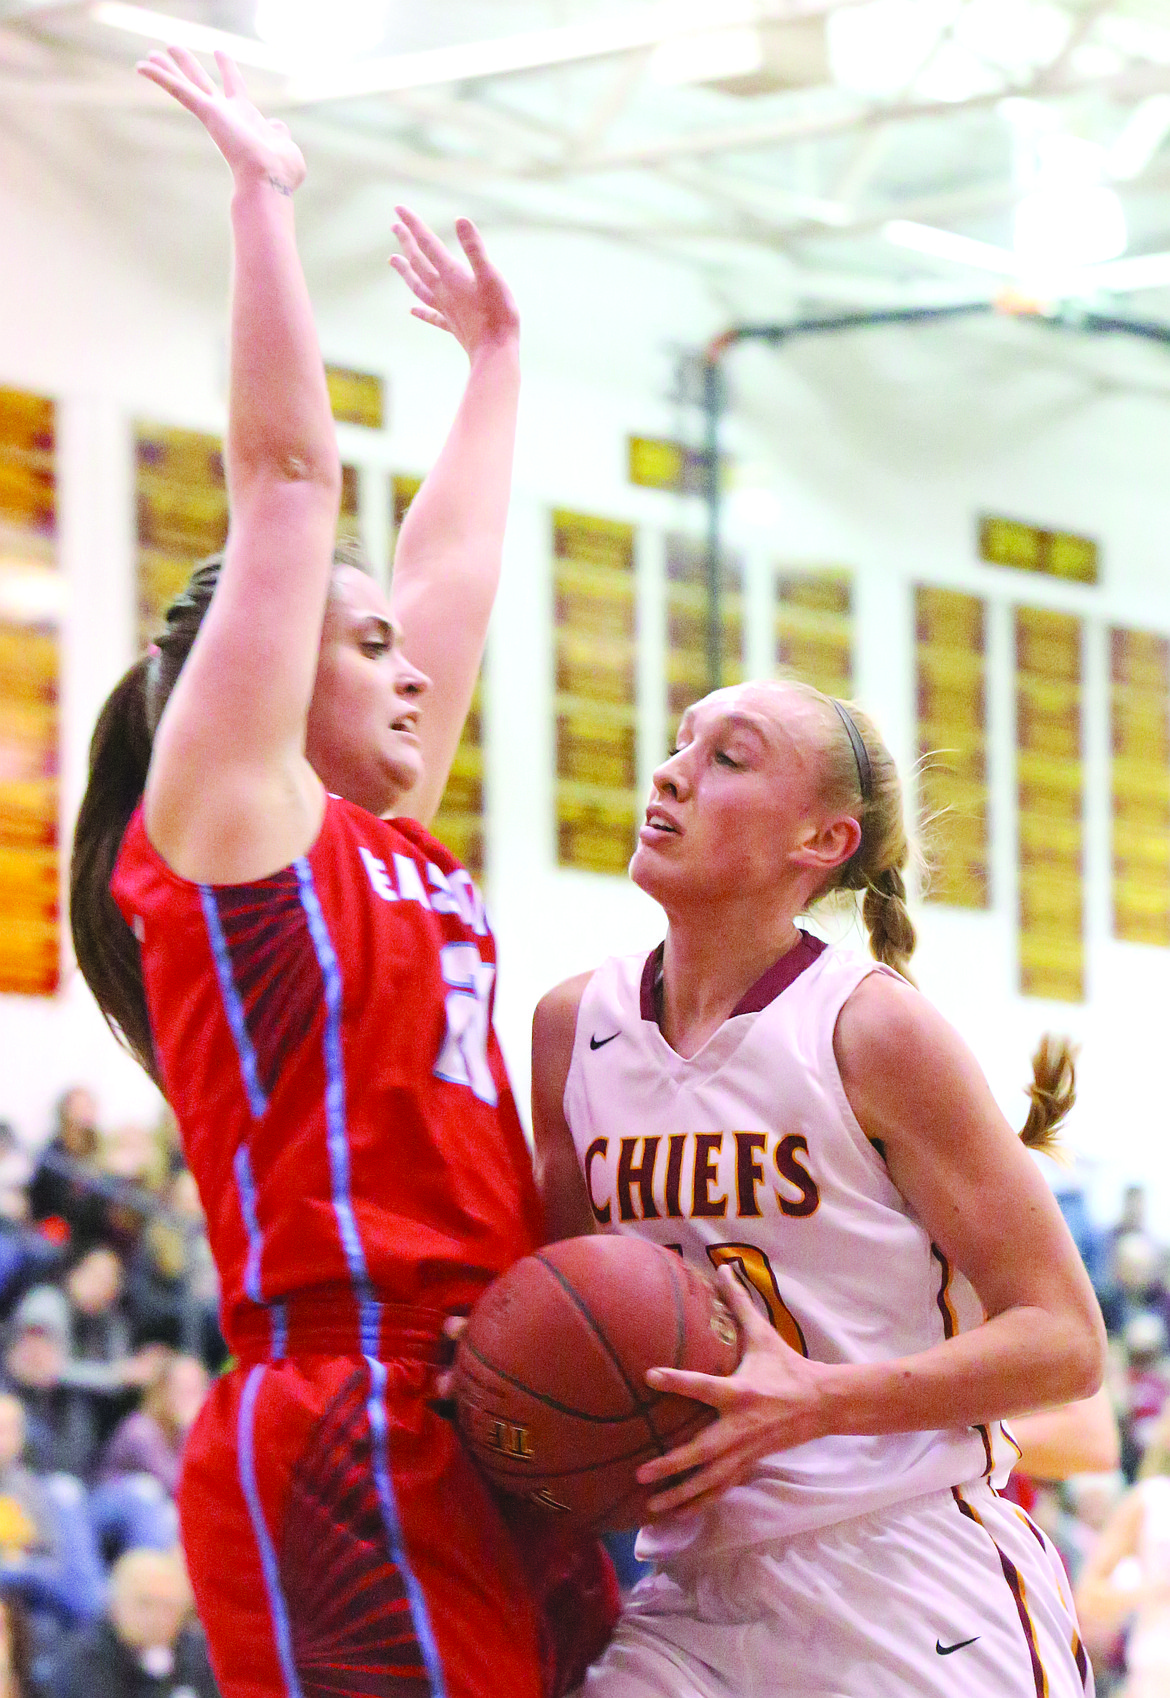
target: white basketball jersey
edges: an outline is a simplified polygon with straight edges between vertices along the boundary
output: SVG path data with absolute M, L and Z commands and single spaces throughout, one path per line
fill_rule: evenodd
M 947 1263 L 890 1179 L 881 1153 L 864 1135 L 847 1101 L 832 1045 L 843 1002 L 869 973 L 884 970 L 867 957 L 826 946 L 808 935 L 764 976 L 692 1059 L 671 1049 L 656 1023 L 654 989 L 658 955 L 610 959 L 592 975 L 581 1002 L 563 1103 L 599 1230 L 647 1236 L 708 1268 L 732 1262 L 782 1336 L 813 1360 L 862 1364 L 918 1353 L 985 1318 L 972 1286 Z M 750 1482 L 725 1494 L 703 1527 L 703 1548 L 770 1541 L 983 1477 L 1002 1485 L 1015 1458 L 998 1426 L 875 1436 L 832 1435 L 766 1458 Z M 639 1554 L 663 1556 L 694 1536 L 693 1516 L 643 1531 Z

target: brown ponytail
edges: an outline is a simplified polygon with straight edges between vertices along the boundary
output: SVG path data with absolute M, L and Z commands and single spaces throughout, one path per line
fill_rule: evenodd
M 155 730 L 211 602 L 223 563 L 222 553 L 203 560 L 167 610 L 165 627 L 147 653 L 128 670 L 103 707 L 91 742 L 89 776 L 75 831 L 70 874 L 70 917 L 74 948 L 80 970 L 115 1035 L 158 1083 L 152 1038 L 143 985 L 139 946 L 110 893 L 110 882 L 125 831 L 144 791 Z M 334 564 L 370 570 L 358 544 L 343 540 L 334 549 Z
M 213 556 L 199 565 L 188 584 L 168 610 L 166 628 L 152 648 L 125 673 L 102 708 L 91 742 L 88 780 L 75 828 L 70 873 L 70 924 L 77 963 L 112 1031 L 157 1083 L 158 1079 L 142 976 L 139 945 L 110 892 L 110 883 L 124 834 L 145 787 L 155 731 L 167 699 L 196 636 L 218 580 L 222 556 Z
M 75 829 L 70 874 L 70 917 L 74 951 L 81 971 L 113 1031 L 153 1078 L 157 1076 L 143 990 L 138 944 L 110 893 L 110 882 L 124 833 L 143 792 L 151 753 L 151 736 L 146 713 L 146 675 L 149 658 L 143 655 L 124 675 L 102 709 L 90 746 L 89 778 Z
M 1067 1040 L 1044 1034 L 1032 1059 L 1033 1081 L 1026 1091 L 1032 1103 L 1020 1136 L 1026 1146 L 1055 1158 L 1060 1154 L 1058 1131 L 1076 1101 L 1075 1050 Z

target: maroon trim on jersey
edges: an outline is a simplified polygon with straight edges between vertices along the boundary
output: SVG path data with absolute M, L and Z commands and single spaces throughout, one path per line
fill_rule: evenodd
M 763 1011 L 818 959 L 828 945 L 821 939 L 801 930 L 799 942 L 762 974 L 735 1006 L 730 1017 L 757 1013 Z M 640 1011 L 642 1019 L 658 1024 L 658 999 L 656 993 L 662 970 L 664 944 L 660 944 L 649 954 L 643 967 L 640 984 Z

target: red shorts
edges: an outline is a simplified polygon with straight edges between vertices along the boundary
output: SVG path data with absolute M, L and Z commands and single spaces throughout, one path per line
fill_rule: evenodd
M 184 1541 L 194 1591 L 222 1698 L 492 1698 L 542 1698 L 541 1618 L 519 1549 L 449 1424 L 429 1406 L 433 1369 L 419 1360 L 376 1362 L 360 1356 L 301 1356 L 236 1368 L 217 1382 L 187 1442 L 179 1499 Z

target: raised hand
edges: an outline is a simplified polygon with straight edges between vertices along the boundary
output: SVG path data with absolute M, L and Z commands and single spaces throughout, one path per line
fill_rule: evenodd
M 236 180 L 265 179 L 280 192 L 291 195 L 306 176 L 305 163 L 285 124 L 265 118 L 250 100 L 239 68 L 225 54 L 215 53 L 223 88 L 218 88 L 196 58 L 183 48 L 154 51 L 136 67 L 140 75 L 155 83 L 199 119 L 229 165 Z
M 664 1487 L 648 1504 L 652 1515 L 700 1508 L 731 1487 L 747 1480 L 761 1458 L 819 1436 L 817 1383 L 818 1366 L 794 1351 L 760 1315 L 729 1266 L 717 1275 L 745 1339 L 744 1354 L 736 1371 L 726 1378 L 667 1368 L 651 1369 L 646 1377 L 653 1389 L 690 1397 L 715 1407 L 720 1417 L 691 1441 L 639 1468 L 638 1481 Z
M 519 316 L 509 288 L 488 260 L 479 233 L 470 219 L 458 219 L 455 229 L 467 263 L 461 263 L 416 215 L 405 207 L 398 206 L 399 221 L 393 228 L 403 252 L 391 257 L 390 263 L 420 303 L 412 308 L 413 315 L 452 334 L 471 358 L 480 350 L 514 341 L 518 337 Z

